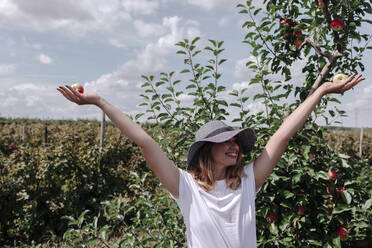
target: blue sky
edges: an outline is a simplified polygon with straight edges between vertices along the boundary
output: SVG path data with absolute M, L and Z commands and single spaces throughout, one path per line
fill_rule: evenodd
M 60 85 L 82 82 L 86 91 L 96 91 L 123 111 L 132 115 L 144 111 L 137 105 L 143 101 L 139 95 L 144 91 L 139 86 L 141 82 L 141 75 L 156 75 L 160 72 L 177 71 L 183 69 L 183 59 L 175 53 L 177 49 L 173 44 L 185 38 L 202 37 L 200 42 L 203 47 L 209 39 L 224 40 L 226 49 L 222 56 L 228 59 L 222 69 L 222 81 L 228 90 L 250 87 L 249 93 L 251 97 L 261 89 L 246 84 L 253 74 L 243 66 L 250 58 L 249 47 L 243 43 L 244 32 L 241 27 L 244 16 L 240 15 L 235 5 L 240 1 L 222 0 L 186 0 L 182 1 L 170 0 L 83 0 L 79 1 L 65 0 L 0 0 L 0 87 L 0 117 L 20 117 L 50 119 L 100 119 L 100 111 L 94 106 L 77 106 L 65 100 L 56 89 Z M 353 91 L 346 93 L 341 99 L 343 104 L 338 107 L 347 111 L 349 117 L 340 119 L 342 126 L 357 126 L 372 127 L 372 99 L 371 68 L 372 56 L 369 50 L 364 58 L 366 80 Z M 293 67 L 293 84 L 300 85 L 304 78 L 301 69 L 305 62 L 299 61 Z M 249 107 L 254 113 L 262 108 L 259 103 L 249 102 Z M 371 35 L 372 29 L 370 25 L 362 29 Z M 186 94 L 183 98 L 186 103 L 190 103 L 191 99 Z M 262 5 L 261 1 L 256 0 L 258 6 Z M 227 93 L 221 97 L 229 97 Z

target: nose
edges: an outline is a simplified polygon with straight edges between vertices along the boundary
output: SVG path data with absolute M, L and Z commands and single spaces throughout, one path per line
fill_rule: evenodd
M 229 140 L 229 145 L 234 147 L 235 148 L 239 150 L 239 146 L 236 140 L 236 138 L 233 138 Z

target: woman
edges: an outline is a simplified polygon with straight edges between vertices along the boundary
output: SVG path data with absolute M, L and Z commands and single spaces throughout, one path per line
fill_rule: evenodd
M 93 104 L 101 108 L 110 119 L 125 135 L 139 146 L 149 166 L 165 187 L 176 201 L 182 212 L 186 226 L 188 247 L 197 248 L 220 248 L 256 247 L 255 208 L 255 199 L 256 193 L 267 179 L 287 147 L 289 140 L 303 124 L 324 95 L 331 93 L 343 93 L 356 85 L 365 78 L 353 75 L 342 83 L 325 82 L 292 113 L 286 118 L 281 126 L 269 140 L 259 157 L 253 162 L 247 166 L 243 166 L 241 156 L 243 152 L 248 152 L 253 148 L 255 137 L 251 129 L 234 130 L 221 121 L 211 121 L 200 128 L 196 134 L 195 141 L 189 149 L 187 163 L 187 171 L 177 168 L 172 161 L 168 159 L 157 143 L 138 125 L 112 105 L 95 93 L 80 94 L 69 86 L 57 88 L 67 99 L 80 105 L 87 104 Z

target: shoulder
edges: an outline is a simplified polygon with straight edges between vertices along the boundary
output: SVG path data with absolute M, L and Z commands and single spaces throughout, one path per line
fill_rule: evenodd
M 195 182 L 192 174 L 186 170 L 180 169 L 179 170 L 180 180 L 179 185 L 180 191 L 181 189 L 181 187 L 184 191 L 187 187 L 190 191 L 190 189 L 197 187 L 197 183 Z
M 244 172 L 245 172 L 247 176 L 251 175 L 255 172 L 253 170 L 254 162 L 255 161 L 252 161 L 250 162 L 246 165 L 244 167 Z
M 249 162 L 244 168 L 244 171 L 247 176 L 248 177 L 243 178 L 246 187 L 247 187 L 251 190 L 249 190 L 254 196 L 260 191 L 260 187 L 258 190 L 256 190 L 255 185 L 255 179 L 253 167 L 254 165 L 254 161 L 251 161 L 253 162 Z

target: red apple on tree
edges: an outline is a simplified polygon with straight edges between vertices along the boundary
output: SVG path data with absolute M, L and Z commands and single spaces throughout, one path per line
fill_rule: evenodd
M 305 212 L 307 208 L 306 207 L 306 206 L 301 205 L 300 207 L 299 205 L 298 213 L 296 213 L 300 216 L 304 215 Z
M 272 214 L 268 217 L 268 221 L 272 223 L 276 221 L 277 219 L 277 215 L 274 213 Z
M 285 18 L 280 18 L 280 24 L 287 25 L 285 26 L 290 26 L 291 24 L 291 20 L 283 19 Z
M 336 234 L 340 236 L 340 238 L 342 241 L 346 241 L 348 238 L 348 232 L 346 228 L 342 227 L 341 227 L 336 230 Z
M 322 0 L 318 0 L 318 5 L 320 8 L 324 8 L 324 1 Z
M 297 39 L 293 41 L 293 44 L 297 47 L 295 48 L 300 49 L 301 45 L 302 45 L 302 41 L 301 40 L 297 40 Z
M 332 181 L 337 179 L 338 178 L 338 174 L 333 170 L 330 169 L 328 172 L 329 180 Z
M 76 83 L 71 86 L 74 90 L 75 90 L 79 92 L 81 94 L 85 93 L 84 92 L 84 89 L 82 85 L 80 83 Z
M 17 150 L 19 148 L 13 143 L 11 143 L 9 147 L 13 150 Z
M 330 25 L 331 25 L 331 29 L 335 31 L 339 31 L 342 30 L 343 26 L 343 21 L 341 19 L 337 18 L 333 20 Z
M 330 207 L 328 209 L 328 215 L 332 215 L 333 209 L 334 208 Z
M 295 36 L 300 37 L 302 36 L 302 31 L 303 30 L 299 29 L 295 31 L 294 34 Z

